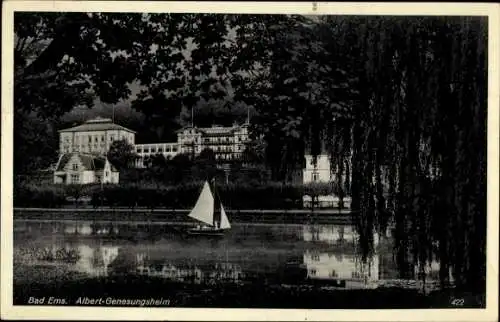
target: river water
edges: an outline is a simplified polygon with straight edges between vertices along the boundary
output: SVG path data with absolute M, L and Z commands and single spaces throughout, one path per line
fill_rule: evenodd
M 14 263 L 14 282 L 49 282 L 70 276 L 103 277 L 119 275 L 149 276 L 184 283 L 207 284 L 221 283 L 236 284 L 254 280 L 267 280 L 283 284 L 310 284 L 351 289 L 373 288 L 398 278 L 397 268 L 393 258 L 391 235 L 375 236 L 375 254 L 366 261 L 362 261 L 359 253 L 358 236 L 353 226 L 344 224 L 328 225 L 241 224 L 235 223 L 223 238 L 193 237 L 183 233 L 183 227 L 170 224 L 147 226 L 132 226 L 128 224 L 103 225 L 97 226 L 90 223 L 60 222 L 15 222 Z M 40 276 L 24 273 L 27 268 L 44 267 L 49 274 L 45 273 Z M 436 276 L 439 268 L 438 264 L 431 264 L 428 271 L 430 279 Z

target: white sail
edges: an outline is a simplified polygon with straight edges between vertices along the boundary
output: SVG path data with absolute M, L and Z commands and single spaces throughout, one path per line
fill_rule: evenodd
M 221 214 L 221 219 L 220 228 L 223 229 L 229 229 L 231 226 L 229 222 L 228 218 L 222 204 L 220 204 Z
M 214 198 L 210 190 L 209 183 L 205 181 L 204 186 L 196 203 L 194 207 L 188 216 L 211 226 L 213 226 L 214 208 Z

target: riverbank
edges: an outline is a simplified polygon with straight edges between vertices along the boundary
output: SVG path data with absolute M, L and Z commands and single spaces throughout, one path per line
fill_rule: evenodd
M 159 208 L 155 209 L 145 208 L 116 208 L 102 207 L 98 208 L 84 207 L 79 208 L 14 208 L 14 220 L 37 221 L 73 221 L 143 223 L 185 222 L 190 209 L 164 209 Z M 348 223 L 352 222 L 352 213 L 348 210 L 318 209 L 313 211 L 302 209 L 286 209 L 280 210 L 266 209 L 254 209 L 244 210 L 226 209 L 226 212 L 231 222 L 253 222 L 276 223 L 300 223 L 309 222 L 321 224 L 322 223 Z
M 464 299 L 462 308 L 480 308 L 484 306 L 484 300 L 481 296 L 452 290 L 442 290 L 424 294 L 416 290 L 400 288 L 384 288 L 356 290 L 327 288 L 309 285 L 296 285 L 263 283 L 219 283 L 211 285 L 169 281 L 164 279 L 151 277 L 125 276 L 126 277 L 86 278 L 60 281 L 23 283 L 14 281 L 14 305 L 27 305 L 30 297 L 45 298 L 45 305 L 50 297 L 65 299 L 66 305 L 86 305 L 80 302 L 83 298 L 96 299 L 103 299 L 101 305 L 106 306 L 106 300 L 168 300 L 158 305 L 152 304 L 152 307 L 165 307 L 166 302 L 171 307 L 251 308 L 266 308 L 335 309 L 405 309 L 428 308 L 453 308 L 453 299 Z

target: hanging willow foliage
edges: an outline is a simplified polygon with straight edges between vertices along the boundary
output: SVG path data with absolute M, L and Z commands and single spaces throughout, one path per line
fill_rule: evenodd
M 334 119 L 326 126 L 331 139 L 326 139 L 328 152 L 337 165 L 333 168 L 338 178 L 347 174 L 345 164 L 352 164 L 352 209 L 356 211 L 361 244 L 366 259 L 373 250 L 373 229 L 384 231 L 390 222 L 394 223 L 397 261 L 402 277 L 413 277 L 415 264 L 422 273 L 426 265 L 434 258 L 439 260 L 441 267 L 440 277 L 443 284 L 449 282 L 450 272 L 457 285 L 471 287 L 484 286 L 485 271 L 486 171 L 486 108 L 487 104 L 486 45 L 486 21 L 481 18 L 409 18 L 367 17 L 352 19 L 339 25 L 337 36 L 345 35 L 342 45 L 351 44 L 348 54 L 352 56 L 352 71 L 359 94 L 352 105 L 352 122 L 340 122 Z M 350 140 L 345 133 L 351 131 Z

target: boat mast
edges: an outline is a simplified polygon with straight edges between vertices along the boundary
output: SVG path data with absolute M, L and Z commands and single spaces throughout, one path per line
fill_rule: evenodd
M 215 187 L 215 177 L 210 180 L 212 187 L 213 195 L 214 199 L 214 203 L 213 222 L 213 226 L 216 227 L 216 217 L 219 212 L 219 215 L 218 215 L 220 218 L 220 201 L 218 197 L 218 194 Z M 220 219 L 219 217 L 219 221 L 220 223 Z

